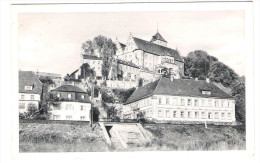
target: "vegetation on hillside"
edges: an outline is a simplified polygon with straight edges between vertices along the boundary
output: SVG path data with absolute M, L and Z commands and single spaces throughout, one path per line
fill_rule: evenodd
M 237 120 L 241 122 L 245 122 L 245 92 L 245 85 L 237 73 L 235 73 L 233 69 L 221 62 L 216 58 L 212 56 L 208 55 L 208 53 L 204 51 L 200 50 L 195 50 L 197 51 L 191 52 L 189 53 L 187 57 L 184 57 L 185 66 L 184 67 L 184 73 L 187 77 L 196 78 L 203 80 L 207 78 L 209 78 L 211 82 L 218 83 L 229 89 L 231 89 L 231 93 L 230 95 L 234 96 L 236 101 L 236 116 Z
M 85 55 L 96 55 L 96 53 L 99 53 L 102 58 L 103 63 L 102 68 L 102 76 L 104 77 L 108 77 L 109 72 L 112 60 L 113 55 L 117 54 L 116 53 L 116 45 L 111 39 L 104 36 L 99 35 L 92 40 L 88 40 L 83 43 L 81 48 L 82 50 L 82 54 Z

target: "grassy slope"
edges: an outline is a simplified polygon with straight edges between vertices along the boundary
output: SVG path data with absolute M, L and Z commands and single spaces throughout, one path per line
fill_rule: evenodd
M 111 149 L 106 143 L 103 137 L 102 130 L 97 125 L 93 133 L 89 125 L 81 124 L 76 125 L 62 124 L 48 124 L 26 123 L 20 123 L 19 130 L 19 148 L 20 152 L 66 152 L 101 151 L 107 151 Z
M 152 143 L 146 145 L 148 148 L 156 150 L 241 150 L 245 149 L 246 145 L 245 136 L 245 126 L 220 126 L 210 125 L 206 128 L 202 125 L 183 125 L 161 124 L 148 124 L 144 125 L 144 128 L 151 132 L 154 137 Z
M 152 142 L 148 143 L 143 146 L 132 146 L 125 150 L 130 151 L 143 151 L 166 150 L 238 150 L 245 149 L 245 128 L 242 126 L 220 126 L 208 125 L 207 129 L 202 125 L 183 125 L 161 124 L 143 124 L 144 128 L 149 131 L 152 137 Z M 19 146 L 20 152 L 77 152 L 100 151 L 118 151 L 113 147 L 109 147 L 105 142 L 101 129 L 97 125 L 93 133 L 90 126 L 83 124 L 74 125 L 64 124 L 48 124 L 26 123 L 20 123 L 19 136 Z

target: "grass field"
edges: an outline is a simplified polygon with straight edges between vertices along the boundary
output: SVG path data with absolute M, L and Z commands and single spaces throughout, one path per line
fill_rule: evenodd
M 144 151 L 167 150 L 242 150 L 246 148 L 245 131 L 245 126 L 222 126 L 208 125 L 207 129 L 202 125 L 183 125 L 161 124 L 144 124 L 143 127 L 149 132 L 152 137 L 152 141 L 142 146 L 133 146 L 128 148 L 127 151 Z M 103 136 L 102 130 L 98 126 L 92 131 L 89 125 L 81 124 L 50 124 L 28 123 L 20 123 L 19 130 L 19 148 L 20 152 L 81 152 L 98 151 L 102 152 L 107 151 L 118 151 L 115 147 L 107 145 Z
M 184 125 L 162 124 L 147 124 L 142 126 L 153 134 L 153 138 L 152 142 L 146 145 L 146 146 L 152 150 L 245 150 L 246 146 L 246 142 L 245 127 L 243 126 L 226 126 L 208 125 L 206 129 L 203 125 Z

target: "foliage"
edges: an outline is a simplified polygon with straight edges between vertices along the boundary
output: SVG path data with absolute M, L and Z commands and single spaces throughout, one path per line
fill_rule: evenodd
M 47 88 L 48 88 L 46 84 L 43 84 L 43 91 L 40 103 L 40 114 L 46 114 L 48 115 L 50 108 L 51 105 L 55 107 L 59 107 L 60 105 L 59 101 L 61 100 L 57 97 L 57 96 L 50 92 L 49 93 Z
M 238 84 L 233 87 L 231 91 L 231 95 L 235 97 L 236 104 L 235 106 L 236 116 L 236 120 L 241 122 L 244 123 L 245 123 L 246 112 L 245 109 L 246 105 L 245 104 L 245 84 L 241 82 L 241 83 Z
M 109 118 L 113 118 L 117 116 L 117 111 L 114 106 L 108 106 L 107 109 L 107 115 Z
M 81 70 L 80 79 L 85 79 L 90 76 L 92 77 L 95 76 L 95 71 L 92 69 L 91 68 L 89 64 L 88 63 L 84 63 L 81 67 Z
M 113 54 L 114 56 L 116 52 L 116 45 L 111 39 L 100 35 L 96 37 L 92 40 L 93 41 L 89 40 L 83 43 L 81 48 L 82 50 L 82 54 L 85 55 L 96 55 L 93 53 L 98 53 L 101 55 L 103 63 L 102 66 L 102 76 L 107 78 L 109 73 L 110 68 L 112 61 Z
M 239 82 L 239 77 L 231 68 L 224 64 L 220 62 L 215 62 L 211 65 L 208 75 L 211 81 L 215 82 L 220 83 L 224 86 L 227 87 L 231 87 Z
M 102 94 L 102 100 L 107 103 L 114 103 L 115 102 L 114 97 L 110 95 L 105 91 L 103 91 Z
M 167 69 L 166 67 L 162 69 L 163 72 L 162 77 L 169 78 L 170 78 L 170 74 L 171 75 L 168 68 Z
M 48 84 L 46 85 L 56 84 L 54 82 L 50 77 L 46 76 L 47 77 L 39 77 L 39 80 L 43 83 Z
M 114 89 L 112 90 L 115 96 L 118 97 L 120 102 L 123 103 L 127 101 L 127 100 L 133 93 L 136 89 L 135 87 L 131 88 L 126 90 L 127 89 Z
M 207 76 L 210 69 L 210 65 L 214 62 L 218 61 L 218 59 L 214 57 L 207 54 L 207 52 L 199 50 L 195 50 L 197 51 L 191 52 L 189 53 L 187 57 L 184 57 L 184 63 L 185 61 L 184 68 L 184 74 L 187 76 L 195 78 L 197 77 L 198 79 L 205 80 Z
M 137 121 L 143 123 L 147 122 L 146 121 L 145 116 L 145 112 L 141 112 L 141 110 L 137 115 Z
M 35 116 L 38 112 L 39 114 L 39 111 L 36 105 L 32 103 L 29 103 L 27 107 L 27 112 L 21 113 L 19 113 L 19 119 L 34 119 Z

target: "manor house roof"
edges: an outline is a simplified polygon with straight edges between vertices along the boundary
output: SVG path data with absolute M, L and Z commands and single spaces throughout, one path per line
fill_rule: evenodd
M 148 53 L 154 54 L 160 56 L 170 56 L 174 58 L 174 59 L 178 61 L 183 62 L 183 61 L 177 50 L 176 50 L 163 46 L 147 41 L 134 37 L 133 38 L 133 39 L 137 46 L 137 49 L 139 49 L 144 51 Z
M 211 82 L 208 83 L 204 80 L 198 80 L 198 81 L 191 79 L 173 79 L 173 81 L 172 81 L 168 78 L 166 78 L 162 77 L 162 78 L 138 88 L 128 99 L 125 104 L 128 104 L 139 100 L 153 95 L 163 95 L 182 96 L 195 97 L 214 98 L 218 98 L 222 99 L 233 98 L 233 97 L 229 95 Z M 209 95 L 202 94 L 202 90 L 207 90 L 211 91 L 211 94 Z
M 61 85 L 61 86 L 51 91 L 67 92 L 71 92 L 82 93 L 88 93 L 84 91 L 78 87 L 74 85 Z

